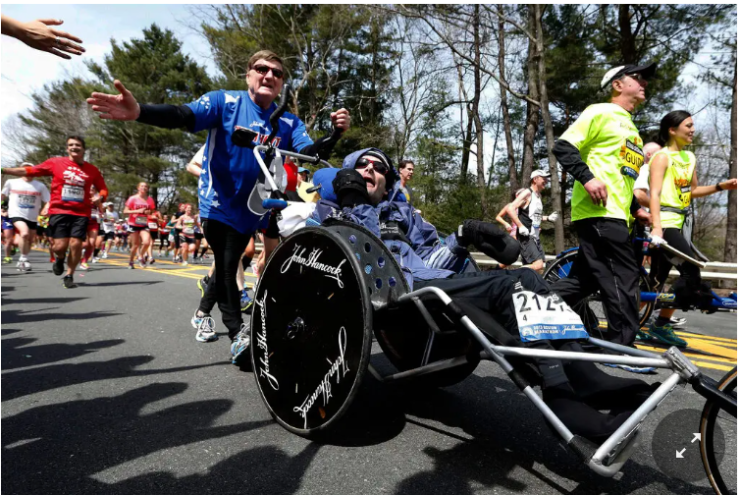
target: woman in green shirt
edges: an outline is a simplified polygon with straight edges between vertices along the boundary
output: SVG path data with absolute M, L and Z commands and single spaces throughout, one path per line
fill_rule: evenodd
M 650 209 L 653 226 L 652 232 L 653 244 L 658 245 L 664 242 L 692 257 L 692 249 L 681 231 L 692 197 L 701 197 L 727 190 L 737 188 L 737 179 L 733 179 L 710 186 L 698 186 L 696 169 L 696 158 L 693 153 L 684 148 L 692 143 L 695 129 L 690 112 L 679 110 L 668 113 L 661 121 L 657 142 L 664 147 L 655 154 L 650 163 Z M 684 347 L 688 344 L 682 339 L 676 336 L 669 321 L 675 309 L 663 309 L 648 331 L 649 336 L 670 345 Z M 676 266 L 681 275 L 680 285 L 684 285 L 689 297 L 696 301 L 695 293 L 700 290 L 701 276 L 699 267 L 686 261 Z M 664 283 L 672 266 L 669 255 L 663 253 L 654 257 L 651 278 L 659 285 Z

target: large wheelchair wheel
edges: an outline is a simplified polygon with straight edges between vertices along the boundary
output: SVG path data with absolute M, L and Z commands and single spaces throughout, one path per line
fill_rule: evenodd
M 606 310 L 599 290 L 587 298 L 573 306 L 573 310 L 578 313 L 590 335 L 605 340 L 607 328 Z M 548 264 L 543 274 L 543 278 L 550 284 L 567 277 L 578 254 L 578 249 L 572 249 Z M 655 301 L 641 302 L 640 292 L 651 292 L 648 276 L 640 269 L 639 282 L 639 289 L 636 295 L 639 314 L 639 323 L 641 327 L 645 324 L 650 317 L 655 307 Z
M 737 491 L 737 456 L 737 417 L 723 410 L 714 402 L 708 401 L 705 406 L 701 417 L 700 430 L 701 435 L 700 444 L 701 457 L 710 483 L 712 487 L 718 495 L 727 495 Z M 719 381 L 718 389 L 723 392 L 736 398 L 737 390 L 737 366 Z
M 324 228 L 309 227 L 300 230 L 278 246 L 268 261 L 255 292 L 251 324 L 251 355 L 254 374 L 262 399 L 275 419 L 288 430 L 303 437 L 329 430 L 344 414 L 358 391 L 369 362 L 372 342 L 372 319 L 371 292 L 358 258 L 350 243 L 334 231 Z

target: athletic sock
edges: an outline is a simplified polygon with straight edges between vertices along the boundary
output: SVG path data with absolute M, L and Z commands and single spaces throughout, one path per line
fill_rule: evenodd
M 208 249 L 209 248 L 202 248 L 201 250 L 200 257 L 202 258 L 206 253 Z
M 100 249 L 94 249 L 94 253 L 93 256 L 97 258 L 98 256 L 99 258 Z

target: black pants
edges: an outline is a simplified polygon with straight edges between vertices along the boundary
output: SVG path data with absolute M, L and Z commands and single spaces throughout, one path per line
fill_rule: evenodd
M 578 234 L 580 246 L 577 258 L 572 266 L 568 277 L 560 280 L 552 285 L 552 290 L 557 293 L 571 306 L 600 290 L 609 326 L 617 335 L 613 340 L 617 344 L 628 345 L 633 344 L 639 325 L 637 295 L 639 287 L 639 272 L 626 223 L 620 219 L 602 218 L 590 218 L 573 222 Z
M 167 233 L 161 233 L 160 231 L 159 238 L 160 243 L 159 248 L 160 252 L 164 246 L 165 248 L 165 243 L 168 248 L 170 247 L 169 234 Z
M 689 287 L 696 288 L 701 282 L 701 273 L 699 267 L 691 263 L 678 259 L 673 259 L 674 257 L 666 251 L 656 249 L 652 258 L 652 262 L 650 275 L 651 283 L 655 286 L 662 285 L 668 277 L 670 270 L 676 261 L 676 267 Z M 672 228 L 667 228 L 663 230 L 664 238 L 670 246 L 690 256 L 694 256 L 691 247 L 680 229 Z
M 180 235 L 182 231 L 181 229 L 173 229 L 174 231 L 174 246 L 176 253 L 179 251 L 180 247 Z
M 241 257 L 248 243 L 252 233 L 243 234 L 231 227 L 216 220 L 207 219 L 202 222 L 205 237 L 213 252 L 215 264 L 215 271 L 209 283 L 208 294 L 215 294 L 224 324 L 228 328 L 229 337 L 233 340 L 239 331 L 242 321 L 242 314 L 240 308 L 240 293 L 236 281 L 236 277 Z

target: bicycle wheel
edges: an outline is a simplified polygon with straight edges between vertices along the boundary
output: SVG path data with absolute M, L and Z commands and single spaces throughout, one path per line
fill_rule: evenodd
M 711 486 L 718 495 L 724 495 L 737 492 L 737 476 L 736 472 L 737 462 L 737 439 L 736 410 L 734 416 L 726 411 L 722 410 L 717 404 L 708 400 L 702 413 L 700 428 L 701 438 L 700 445 L 701 457 Z M 718 390 L 736 397 L 737 377 L 737 366 L 732 371 L 728 372 L 719 382 Z
M 572 308 L 581 318 L 589 334 L 597 338 L 609 340 L 607 335 L 608 331 L 606 312 L 600 291 L 597 291 L 583 301 L 576 304 Z M 565 253 L 565 254 L 548 265 L 543 275 L 546 281 L 551 284 L 562 278 L 567 277 L 578 254 L 578 249 Z M 636 295 L 639 314 L 638 315 L 640 327 L 648 320 L 655 306 L 655 302 L 651 301 L 641 304 L 640 292 L 650 291 L 649 279 L 644 271 L 640 269 L 639 282 L 639 289 Z

